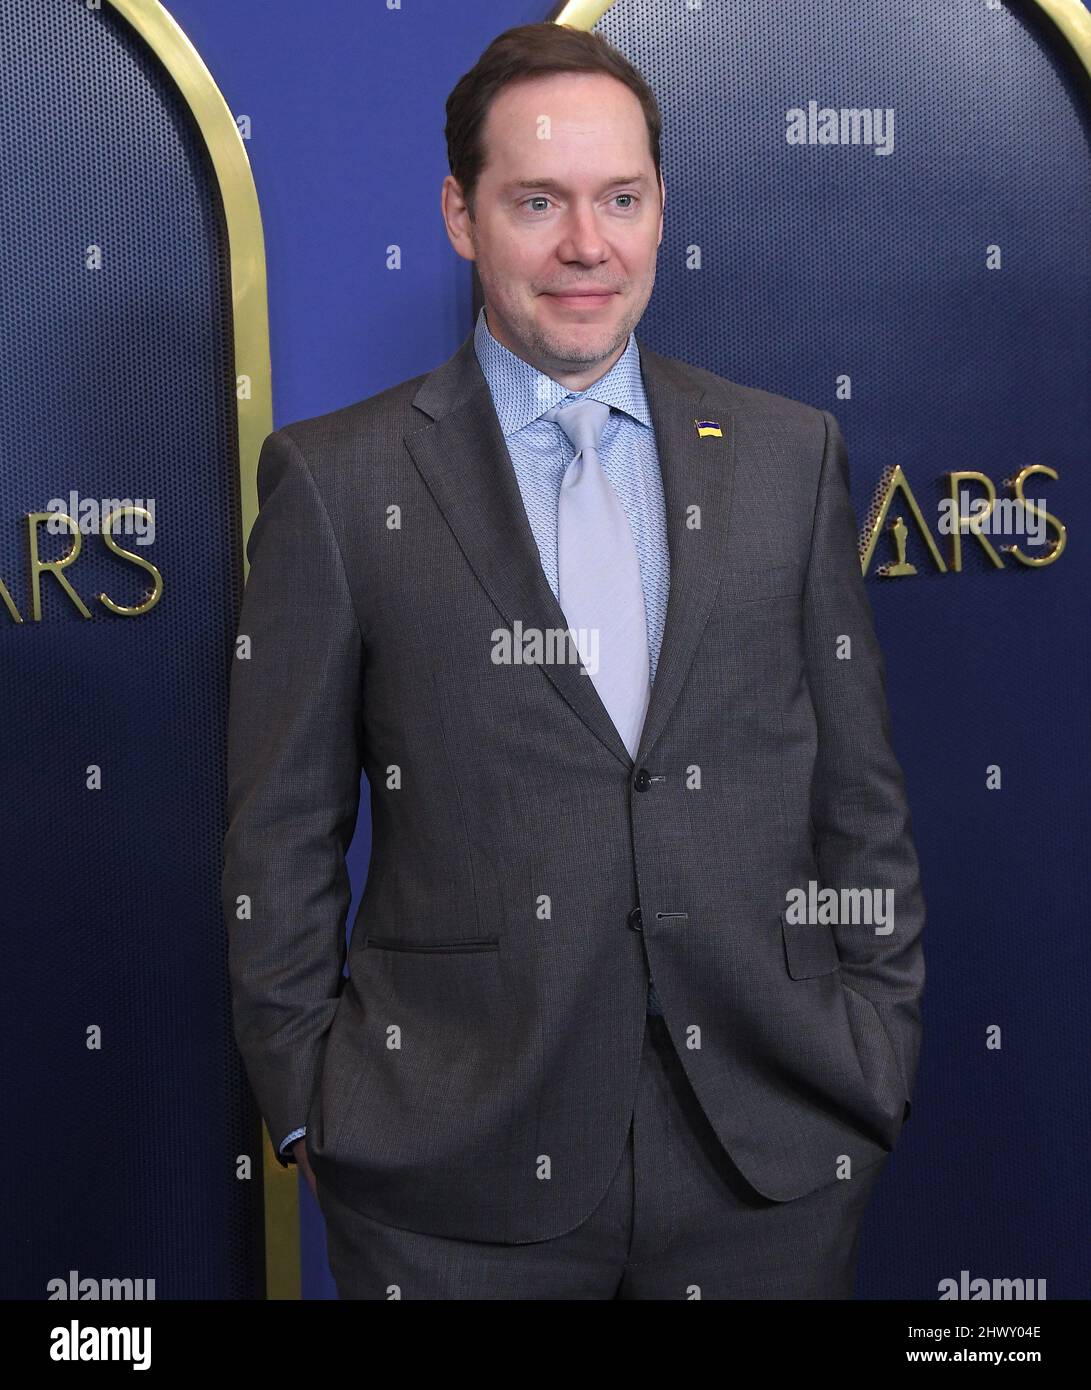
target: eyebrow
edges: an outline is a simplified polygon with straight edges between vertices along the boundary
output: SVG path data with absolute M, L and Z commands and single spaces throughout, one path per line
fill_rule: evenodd
M 565 185 L 554 179 L 542 178 L 540 179 L 525 179 L 511 181 L 504 186 L 505 190 L 532 189 L 542 188 L 557 191 L 563 191 Z M 647 182 L 646 176 L 642 174 L 629 177 L 618 177 L 605 181 L 603 187 L 611 187 L 623 184 L 642 184 Z

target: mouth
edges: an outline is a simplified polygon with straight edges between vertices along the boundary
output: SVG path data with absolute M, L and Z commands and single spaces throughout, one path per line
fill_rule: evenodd
M 614 296 L 614 292 L 582 292 L 578 291 L 564 294 L 547 292 L 546 296 L 562 307 L 586 310 L 599 308 L 607 304 Z

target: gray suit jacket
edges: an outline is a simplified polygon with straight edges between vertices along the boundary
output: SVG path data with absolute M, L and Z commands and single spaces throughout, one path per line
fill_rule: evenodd
M 251 645 L 233 664 L 223 894 L 237 1042 L 275 1145 L 302 1122 L 314 1170 L 343 1199 L 378 1222 L 449 1236 L 511 1243 L 549 1238 L 573 1228 L 605 1193 L 626 1141 L 644 1029 L 649 964 L 684 1068 L 723 1147 L 760 1194 L 787 1201 L 834 1181 L 843 1154 L 861 1169 L 891 1151 L 907 1113 L 918 1062 L 924 905 L 902 773 L 892 748 L 883 663 L 860 570 L 844 443 L 831 413 L 733 382 L 638 346 L 663 474 L 672 575 L 663 649 L 635 764 L 579 664 L 494 663 L 496 630 L 566 627 L 540 561 L 471 335 L 445 365 L 366 400 L 276 431 L 264 442 L 240 631 Z M 895 929 L 793 924 L 784 915 L 788 890 L 819 886 L 892 891 Z M 373 855 L 342 978 L 350 887 L 344 857 L 357 818 L 360 768 L 370 783 Z M 695 420 L 716 420 L 723 435 L 698 438 Z

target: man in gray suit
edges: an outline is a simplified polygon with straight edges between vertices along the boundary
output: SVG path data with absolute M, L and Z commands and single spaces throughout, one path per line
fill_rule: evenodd
M 477 265 L 485 300 L 474 331 L 444 366 L 343 409 L 277 430 L 265 441 L 231 697 L 224 894 L 237 1039 L 279 1158 L 302 1166 L 325 1212 L 331 1266 L 344 1298 L 851 1298 L 860 1216 L 908 1113 L 919 1051 L 924 907 L 903 778 L 892 748 L 882 660 L 859 565 L 844 442 L 832 414 L 656 354 L 633 334 L 652 291 L 664 209 L 656 100 L 635 70 L 597 35 L 533 24 L 501 34 L 449 96 L 443 214 L 454 250 Z M 343 963 L 350 888 L 344 857 L 357 819 L 361 768 L 369 783 L 373 837 L 369 876 Z

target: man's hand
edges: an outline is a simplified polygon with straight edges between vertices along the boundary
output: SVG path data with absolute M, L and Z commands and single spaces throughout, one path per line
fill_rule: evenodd
M 311 1191 L 317 1201 L 316 1182 L 306 1151 L 305 1138 L 301 1138 L 292 1144 L 291 1149 L 299 1168 L 304 1174 Z

